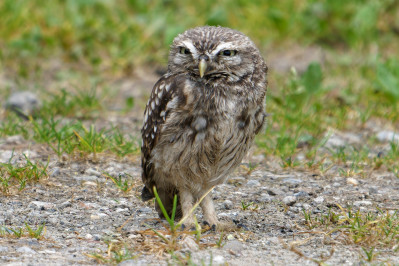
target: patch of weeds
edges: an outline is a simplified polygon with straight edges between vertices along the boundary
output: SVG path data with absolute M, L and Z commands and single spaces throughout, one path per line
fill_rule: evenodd
M 18 165 L 12 163 L 13 153 L 11 157 L 7 163 L 0 163 L 0 184 L 3 194 L 9 194 L 11 188 L 18 187 L 19 192 L 26 187 L 27 183 L 37 182 L 44 178 L 48 177 L 47 168 L 49 163 L 49 159 L 46 165 L 42 165 L 41 163 L 33 163 L 24 153 L 25 162 Z
M 0 226 L 0 237 L 7 237 L 5 236 L 13 237 L 17 238 L 26 237 L 34 238 L 39 240 L 43 238 L 46 232 L 46 228 L 44 223 L 38 226 L 37 229 L 34 229 L 25 222 L 25 227 L 13 228 L 4 226 Z
M 114 127 L 113 127 L 110 132 L 108 139 L 110 143 L 110 147 L 109 149 L 116 154 L 121 157 L 123 157 L 129 154 L 137 154 L 140 152 L 140 148 L 137 142 L 133 136 L 126 137 L 118 128 Z
M 393 58 L 391 59 L 377 64 L 377 73 L 375 82 L 377 91 L 387 100 L 392 104 L 396 104 L 399 100 L 399 60 Z
M 44 102 L 40 112 L 40 117 L 45 118 L 53 117 L 59 115 L 65 117 L 73 117 L 81 119 L 89 119 L 97 117 L 103 109 L 102 99 L 103 97 L 98 95 L 97 87 L 93 86 L 90 90 L 86 90 L 82 89 L 78 90 L 74 93 L 66 90 L 67 89 L 62 89 L 60 94 L 54 94 L 50 95 L 50 99 Z
M 203 199 L 211 190 L 208 191 L 193 207 L 187 215 L 177 222 L 175 221 L 177 205 L 177 195 L 174 196 L 172 211 L 170 215 L 169 215 L 160 198 L 155 187 L 154 188 L 154 192 L 155 198 L 167 222 L 167 224 L 161 222 L 165 230 L 157 230 L 146 224 L 150 229 L 140 232 L 144 237 L 144 243 L 142 243 L 142 248 L 151 251 L 151 253 L 155 252 L 162 255 L 165 252 L 172 254 L 176 251 L 182 249 L 181 241 L 186 238 L 193 238 L 199 248 L 211 245 L 210 244 L 202 243 L 202 241 L 203 233 L 209 230 L 211 228 L 201 228 L 194 215 L 194 231 L 188 231 L 183 228 L 183 224 L 198 206 Z
M 259 207 L 259 205 L 258 205 L 253 202 L 249 202 L 247 203 L 243 201 L 241 201 L 241 209 L 245 211 L 247 210 L 256 211 Z
M 5 118 L 0 120 L 0 137 L 7 136 L 21 135 L 25 138 L 26 138 L 30 135 L 26 126 L 27 122 L 13 112 L 9 112 Z
M 338 238 L 345 244 L 354 244 L 360 247 L 366 255 L 366 260 L 370 261 L 374 260 L 378 253 L 382 253 L 385 250 L 394 248 L 399 245 L 399 215 L 397 211 L 393 212 L 383 211 L 379 209 L 375 211 L 366 213 L 362 213 L 359 211 L 353 211 L 351 208 L 345 209 L 339 205 L 337 205 L 341 211 L 336 212 L 330 209 L 327 214 L 319 214 L 314 217 L 313 218 L 310 211 L 303 211 L 306 227 L 311 230 L 316 228 L 324 230 L 324 234 L 329 236 L 332 234 L 341 236 Z M 374 251 L 379 250 L 379 252 Z
M 97 153 L 101 153 L 102 152 L 106 149 L 106 145 L 107 141 L 105 136 L 104 134 L 104 130 L 96 131 L 95 126 L 91 124 L 89 129 L 87 129 L 83 126 L 81 127 L 79 132 L 76 130 L 73 131 L 76 137 L 77 137 L 76 142 L 76 148 L 82 153 L 89 153 L 93 154 L 94 158 L 95 159 L 96 159 Z
M 253 171 L 258 167 L 258 164 L 248 163 L 248 166 L 244 164 L 240 165 L 242 169 L 243 168 L 246 172 L 245 175 L 248 176 L 250 176 Z
M 136 185 L 133 178 L 130 175 L 126 174 L 119 174 L 118 177 L 114 177 L 108 174 L 109 173 L 104 173 L 104 175 L 112 181 L 117 187 L 119 189 L 123 192 L 126 193 L 132 190 Z M 130 177 L 131 181 L 129 183 L 128 177 Z
M 365 258 L 367 262 L 371 262 L 374 261 L 374 260 L 378 254 L 376 253 L 374 253 L 375 247 L 371 247 L 370 249 L 366 249 L 365 247 L 362 247 L 363 253 L 364 251 Z
M 87 256 L 97 261 L 98 263 L 109 264 L 115 265 L 124 261 L 127 260 L 135 259 L 137 257 L 133 255 L 133 250 L 128 248 L 126 245 L 121 244 L 114 241 L 108 241 L 110 240 L 104 242 L 108 245 L 107 251 L 107 255 L 105 256 L 99 253 L 84 254 Z

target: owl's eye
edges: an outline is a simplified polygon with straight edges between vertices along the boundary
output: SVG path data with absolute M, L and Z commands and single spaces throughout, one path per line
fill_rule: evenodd
M 179 49 L 180 54 L 191 54 L 190 50 L 184 47 L 180 47 L 180 51 Z
M 235 50 L 224 50 L 220 53 L 224 56 L 232 56 L 236 55 L 237 51 Z

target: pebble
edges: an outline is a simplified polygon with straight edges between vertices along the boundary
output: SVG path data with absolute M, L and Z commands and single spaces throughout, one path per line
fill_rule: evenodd
M 145 208 L 141 208 L 137 211 L 139 212 L 144 213 L 151 213 L 152 211 L 152 209 L 148 207 L 143 207 Z
M 261 202 L 271 202 L 273 199 L 273 197 L 266 193 L 262 193 L 260 196 L 260 198 L 258 200 Z
M 20 135 L 13 135 L 15 136 L 10 136 L 5 139 L 5 143 L 11 145 L 16 145 L 21 144 L 24 140 L 24 138 Z
M 183 249 L 187 249 L 191 251 L 195 251 L 199 249 L 199 247 L 198 245 L 193 238 L 194 237 L 188 236 L 181 240 L 180 243 Z
M 92 168 L 90 168 L 86 170 L 86 174 L 90 175 L 90 176 L 94 175 L 95 176 L 101 176 L 101 173 L 98 171 Z
M 331 148 L 336 148 L 345 147 L 347 143 L 340 137 L 334 134 L 330 136 L 330 137 L 325 144 L 326 147 Z
M 147 260 L 143 259 L 139 259 L 135 260 L 136 259 L 129 259 L 131 260 L 126 260 L 119 263 L 117 266 L 136 266 L 149 265 L 149 262 Z
M 346 184 L 351 184 L 355 186 L 359 184 L 359 181 L 357 179 L 353 178 L 347 178 L 346 182 L 348 183 Z
M 286 178 L 288 179 L 284 179 L 283 182 L 283 183 L 295 185 L 296 184 L 298 184 L 302 182 L 302 180 L 294 178 Z
M 33 204 L 37 206 L 39 208 L 43 208 L 48 209 L 54 207 L 54 204 L 52 203 L 46 202 L 36 201 L 32 201 L 31 204 Z
M 227 237 L 227 240 L 231 240 L 230 241 L 235 239 L 235 238 L 232 234 L 228 234 L 230 235 L 227 235 L 226 239 Z
M 22 246 L 24 247 L 17 248 L 16 251 L 22 253 L 29 253 L 34 254 L 37 252 L 32 249 L 26 246 Z
M 223 264 L 225 263 L 225 259 L 224 257 L 220 255 L 216 255 L 213 259 L 213 263 L 219 265 L 219 264 Z
M 38 109 L 40 105 L 40 101 L 37 96 L 33 93 L 28 91 L 22 91 L 20 92 L 16 92 L 11 95 L 7 100 L 5 104 L 6 108 L 11 110 L 15 112 L 19 115 L 23 117 L 27 118 L 27 116 L 32 115 L 34 111 Z
M 13 151 L 7 150 L 3 151 L 3 149 L 0 153 L 0 162 L 3 163 L 8 163 L 12 157 L 13 155 L 14 157 L 13 161 L 12 159 L 11 162 L 12 164 L 15 163 L 15 153 Z
M 324 202 L 324 197 L 320 196 L 312 200 L 317 204 L 320 204 Z
M 394 141 L 398 142 L 399 140 L 399 133 L 391 131 L 380 131 L 376 136 L 377 140 L 381 142 L 389 142 Z
M 294 194 L 294 196 L 298 198 L 310 197 L 309 196 L 309 194 L 308 193 L 303 191 L 300 191 Z
M 50 176 L 53 177 L 58 176 L 60 173 L 60 168 L 58 167 L 54 167 L 51 172 Z
M 97 180 L 97 176 L 75 176 L 74 179 L 76 179 L 78 181 L 95 181 Z
M 353 205 L 358 207 L 361 206 L 371 206 L 372 204 L 372 202 L 367 200 L 363 200 L 359 201 L 355 201 L 353 204 Z
M 369 193 L 372 194 L 378 194 L 379 192 L 378 187 L 370 187 L 369 189 Z
M 71 207 L 72 205 L 70 201 L 71 200 L 68 200 L 64 202 L 59 205 L 58 208 L 60 208 L 63 209 L 61 208 Z
M 247 186 L 252 186 L 250 187 L 256 186 L 260 186 L 261 185 L 259 181 L 255 180 L 251 180 L 247 182 Z
M 295 196 L 288 196 L 284 197 L 282 201 L 283 201 L 283 203 L 289 206 L 290 206 L 294 205 L 297 199 Z
M 225 249 L 230 250 L 239 255 L 241 254 L 244 247 L 243 243 L 237 240 L 231 240 L 233 241 L 229 241 L 222 247 Z
M 233 208 L 233 204 L 232 201 L 229 200 L 225 200 L 223 203 L 224 208 L 228 210 L 231 210 Z
M 4 246 L 0 246 L 0 252 L 8 252 L 8 247 Z

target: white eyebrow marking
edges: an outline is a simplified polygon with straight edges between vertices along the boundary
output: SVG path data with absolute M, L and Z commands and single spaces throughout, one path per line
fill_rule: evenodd
M 217 46 L 212 52 L 211 54 L 214 56 L 218 54 L 221 50 L 229 49 L 233 49 L 235 47 L 233 43 L 232 42 L 228 42 L 226 43 L 222 43 Z
M 195 47 L 192 43 L 187 41 L 183 41 L 182 43 L 185 47 L 189 49 L 192 54 L 196 56 L 198 55 L 197 49 Z

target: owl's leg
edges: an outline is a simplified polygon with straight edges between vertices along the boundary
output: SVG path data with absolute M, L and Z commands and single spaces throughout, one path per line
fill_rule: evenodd
M 213 229 L 214 225 L 218 231 L 232 231 L 236 229 L 236 226 L 230 222 L 219 221 L 216 213 L 212 198 L 211 199 L 211 194 L 208 194 L 203 200 L 200 204 L 201 207 L 203 211 L 204 217 L 204 221 L 206 221 Z
M 218 221 L 217 216 L 212 199 L 210 194 L 208 194 L 202 201 L 200 204 L 201 207 L 203 211 L 204 216 L 204 220 L 210 224 L 211 225 L 218 225 Z
M 179 192 L 181 208 L 183 217 L 187 217 L 185 216 L 188 215 L 193 207 L 194 198 L 193 197 L 192 193 L 188 190 L 180 190 Z M 193 226 L 194 224 L 193 214 L 190 214 L 186 219 L 183 224 L 189 227 Z

